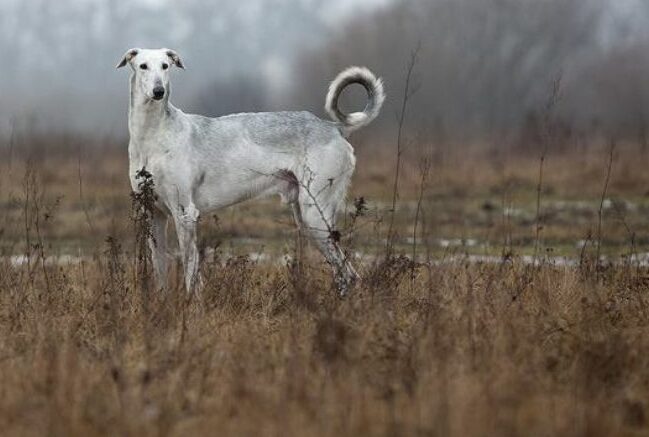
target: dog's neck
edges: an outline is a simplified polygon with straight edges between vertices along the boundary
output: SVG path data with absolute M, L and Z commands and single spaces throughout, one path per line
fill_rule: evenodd
M 145 144 L 146 140 L 154 136 L 169 120 L 170 109 L 169 96 L 168 91 L 162 100 L 156 101 L 146 96 L 136 85 L 135 78 L 133 74 L 130 84 L 129 119 L 128 118 L 129 131 L 132 143 L 139 144 Z

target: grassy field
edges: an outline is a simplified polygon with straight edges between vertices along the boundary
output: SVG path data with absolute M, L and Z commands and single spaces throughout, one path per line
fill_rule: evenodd
M 0 189 L 0 426 L 3 435 L 197 435 L 340 436 L 646 435 L 649 431 L 649 335 L 649 270 L 641 260 L 648 247 L 649 175 L 643 171 L 645 158 L 633 146 L 619 145 L 610 158 L 607 144 L 591 144 L 587 149 L 548 153 L 539 195 L 539 154 L 518 152 L 489 152 L 477 146 L 435 146 L 430 153 L 406 151 L 400 180 L 394 251 L 386 257 L 385 245 L 393 190 L 394 156 L 387 148 L 358 144 L 358 163 L 348 207 L 339 220 L 344 240 L 364 279 L 345 300 L 332 291 L 328 268 L 312 249 L 299 259 L 289 213 L 274 199 L 240 205 L 201 220 L 201 240 L 206 259 L 202 267 L 206 285 L 203 305 L 185 299 L 176 266 L 170 291 L 162 294 L 151 287 L 149 262 L 136 237 L 126 174 L 126 151 L 113 145 L 89 144 L 77 139 L 45 139 L 2 150 Z M 368 209 L 357 219 L 351 213 L 362 196 Z M 422 162 L 431 162 L 428 178 L 422 178 Z M 468 255 L 489 255 L 497 261 L 483 262 Z M 556 262 L 561 255 L 575 264 Z M 537 254 L 534 265 L 525 256 Z
M 495 152 L 480 146 L 453 145 L 407 150 L 403 160 L 395 218 L 396 236 L 395 245 L 404 251 L 411 252 L 414 224 L 417 220 L 417 239 L 438 257 L 450 252 L 500 256 L 505 252 L 521 255 L 532 254 L 536 241 L 537 203 L 540 199 L 538 248 L 543 252 L 557 256 L 580 257 L 584 243 L 589 247 L 597 240 L 601 208 L 601 252 L 617 257 L 649 246 L 649 174 L 644 169 L 645 156 L 634 146 L 617 145 L 614 153 L 610 178 L 603 196 L 607 172 L 609 145 L 595 143 L 582 150 L 574 146 L 567 151 L 548 154 L 544 166 L 541 196 L 537 195 L 539 168 L 538 152 Z M 0 154 L 0 230 L 2 237 L 0 248 L 6 254 L 23 253 L 25 240 L 24 199 L 39 199 L 41 212 L 48 217 L 39 224 L 50 254 L 93 255 L 108 235 L 124 240 L 129 233 L 130 186 L 128 182 L 126 145 L 88 143 L 80 139 L 59 138 L 54 141 L 46 139 L 15 145 L 11 153 L 7 146 Z M 219 245 L 231 254 L 242 255 L 264 251 L 274 255 L 283 254 L 295 230 L 289 208 L 274 198 L 244 203 L 201 218 L 201 235 L 204 247 Z M 390 148 L 361 143 L 357 149 L 358 165 L 349 196 L 347 209 L 341 215 L 339 226 L 345 229 L 357 199 L 363 198 L 367 211 L 354 225 L 354 250 L 372 255 L 382 252 L 391 210 L 394 174 L 394 153 Z M 429 174 L 422 190 L 422 161 L 430 161 Z

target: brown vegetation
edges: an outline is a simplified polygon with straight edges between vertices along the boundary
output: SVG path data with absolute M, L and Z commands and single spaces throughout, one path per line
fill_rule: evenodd
M 411 148 L 404 156 L 394 256 L 382 256 L 383 245 L 359 263 L 364 280 L 346 300 L 335 297 L 326 265 L 311 253 L 298 264 L 289 216 L 269 201 L 220 213 L 220 219 L 204 218 L 204 246 L 217 246 L 202 266 L 206 285 L 203 304 L 186 300 L 177 273 L 170 291 L 160 294 L 147 279 L 148 266 L 135 237 L 144 223 L 130 213 L 125 154 L 109 147 L 83 151 L 80 162 L 70 150 L 47 150 L 16 157 L 3 161 L 0 285 L 0 427 L 6 435 L 492 435 L 634 435 L 647 432 L 649 366 L 645 328 L 649 321 L 647 268 L 618 256 L 641 252 L 647 231 L 641 218 L 647 181 L 636 149 L 622 145 L 616 149 L 607 196 L 627 209 L 612 208 L 603 215 L 601 251 L 617 263 L 595 262 L 595 244 L 576 250 L 574 243 L 589 234 L 596 239 L 600 201 L 607 172 L 606 144 L 589 152 L 549 153 L 544 180 L 542 249 L 550 255 L 554 239 L 573 243 L 567 255 L 582 256 L 580 266 L 562 266 L 543 255 L 535 267 L 519 258 L 533 245 L 537 157 L 464 148 L 461 154 L 450 145 L 433 150 L 431 177 L 422 195 L 420 162 Z M 370 209 L 362 217 L 341 219 L 346 246 L 361 252 L 386 233 L 385 212 L 392 192 L 391 157 L 360 144 L 358 171 L 350 200 L 364 196 Z M 226 237 L 251 234 L 280 243 L 270 261 L 253 261 L 243 249 L 228 249 Z M 493 241 L 493 246 L 474 248 L 478 253 L 503 254 L 501 263 L 476 263 L 460 256 L 472 248 L 439 248 L 436 238 L 458 237 Z M 416 199 L 420 198 L 417 264 L 408 257 Z M 532 211 L 527 223 L 514 214 L 505 222 L 502 205 Z M 555 202 L 585 201 L 586 207 L 567 213 Z M 55 262 L 50 255 L 84 255 L 67 262 Z M 289 255 L 294 261 L 281 261 L 280 254 Z M 25 254 L 22 262 L 8 255 Z
M 395 259 L 366 271 L 367 283 L 346 300 L 336 298 L 320 269 L 310 270 L 298 288 L 289 268 L 258 265 L 243 257 L 207 267 L 208 276 L 204 310 L 186 304 L 178 287 L 168 295 L 151 293 L 147 302 L 132 280 L 131 262 L 111 241 L 101 261 L 59 269 L 48 269 L 48 286 L 39 267 L 30 274 L 27 270 L 2 266 L 2 318 L 0 423 L 5 435 L 302 435 L 605 435 L 646 430 L 648 361 L 646 352 L 647 282 L 644 276 L 625 268 L 609 269 L 598 283 L 585 271 L 545 266 L 532 270 L 515 261 L 498 266 L 469 265 L 460 262 L 440 267 L 418 267 L 411 282 L 407 261 Z

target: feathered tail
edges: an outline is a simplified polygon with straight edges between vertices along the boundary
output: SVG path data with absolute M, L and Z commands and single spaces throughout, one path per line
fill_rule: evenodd
M 367 68 L 354 66 L 348 68 L 343 71 L 331 82 L 326 98 L 325 109 L 332 119 L 342 124 L 342 129 L 345 136 L 349 135 L 352 132 L 371 123 L 378 115 L 385 99 L 382 79 L 378 78 Z M 341 93 L 347 86 L 355 83 L 361 85 L 366 89 L 369 100 L 364 111 L 347 114 L 341 112 L 338 106 L 338 100 Z

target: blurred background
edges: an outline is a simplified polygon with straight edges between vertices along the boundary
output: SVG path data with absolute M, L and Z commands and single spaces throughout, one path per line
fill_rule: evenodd
M 0 0 L 0 58 L 4 61 L 0 84 L 0 214 L 0 246 L 10 253 L 19 252 L 24 219 L 27 177 L 35 174 L 56 214 L 49 214 L 46 232 L 61 252 L 74 253 L 81 247 L 97 247 L 106 235 L 128 236 L 127 119 L 129 69 L 114 69 L 126 50 L 133 47 L 166 47 L 178 50 L 187 68 L 173 71 L 172 101 L 183 110 L 214 116 L 245 111 L 309 110 L 322 117 L 326 89 L 337 73 L 349 65 L 366 65 L 385 80 L 388 99 L 377 121 L 351 138 L 358 164 L 349 196 L 348 210 L 354 210 L 354 199 L 365 199 L 376 224 L 359 230 L 363 247 L 380 249 L 385 234 L 377 231 L 395 211 L 401 249 L 419 236 L 443 252 L 450 246 L 472 253 L 533 253 L 541 246 L 551 253 L 580 258 L 595 238 L 609 254 L 624 254 L 649 247 L 649 173 L 645 171 L 649 139 L 649 1 L 640 0 L 223 0 Z M 222 237 L 246 253 L 253 246 L 273 244 L 279 252 L 293 228 L 287 210 L 272 199 L 219 211 L 219 220 L 205 217 L 202 235 L 206 245 L 216 245 Z M 362 109 L 366 98 L 362 89 L 351 86 L 340 101 L 344 110 Z M 409 63 L 415 53 L 401 138 L 397 137 Z
M 466 139 L 498 138 L 523 132 L 532 138 L 556 79 L 561 77 L 561 98 L 556 110 L 566 135 L 595 132 L 622 136 L 647 144 L 649 116 L 649 2 L 641 0 L 261 0 L 182 1 L 158 0 L 0 0 L 0 56 L 4 61 L 0 84 L 0 132 L 6 137 L 12 125 L 25 124 L 36 130 L 77 132 L 126 137 L 127 72 L 113 68 L 129 47 L 171 47 L 181 53 L 188 70 L 175 74 L 172 100 L 183 109 L 215 115 L 241 111 L 308 109 L 321 116 L 326 86 L 338 71 L 350 64 L 365 64 L 385 78 L 389 99 L 380 121 L 372 130 L 377 139 L 396 127 L 394 112 L 400 105 L 406 64 L 412 50 L 420 46 L 413 82 L 418 91 L 411 101 L 409 123 L 439 137 Z M 346 105 L 363 105 L 363 93 L 350 91 Z

